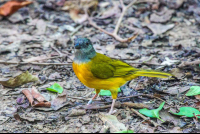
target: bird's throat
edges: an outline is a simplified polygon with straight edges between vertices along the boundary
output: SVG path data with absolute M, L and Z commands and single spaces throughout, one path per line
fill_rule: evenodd
M 88 51 L 76 50 L 75 55 L 74 62 L 79 63 L 84 63 L 89 62 L 95 55 L 96 57 L 96 52 L 94 50 Z

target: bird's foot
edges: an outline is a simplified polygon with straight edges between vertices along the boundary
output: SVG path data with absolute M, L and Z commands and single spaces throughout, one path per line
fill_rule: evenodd
M 92 99 L 86 104 L 89 105 L 91 104 L 93 100 Z
M 118 110 L 110 110 L 108 114 L 109 115 L 115 114 L 117 111 Z

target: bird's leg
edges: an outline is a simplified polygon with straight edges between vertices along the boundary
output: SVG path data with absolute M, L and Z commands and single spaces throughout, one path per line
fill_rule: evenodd
M 97 94 L 95 94 L 92 99 L 91 98 L 87 105 L 90 105 L 94 99 L 99 95 Z
M 88 103 L 87 105 L 90 105 L 92 102 L 98 95 L 100 91 L 99 89 L 95 89 L 96 93 L 93 97 Z
M 114 107 L 116 99 L 113 99 L 113 100 L 110 111 L 109 112 L 110 115 L 113 114 Z

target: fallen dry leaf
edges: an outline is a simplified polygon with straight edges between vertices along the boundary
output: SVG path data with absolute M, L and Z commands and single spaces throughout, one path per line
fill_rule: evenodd
M 72 109 L 69 113 L 68 117 L 78 116 L 85 115 L 86 114 L 86 110 L 78 109 Z
M 169 133 L 183 133 L 183 132 L 180 127 L 174 127 L 173 129 L 169 130 Z
M 81 23 L 87 20 L 87 15 L 85 14 L 79 14 L 79 11 L 76 9 L 71 9 L 70 12 L 70 17 L 75 21 L 73 22 L 80 23 Z
M 31 1 L 18 1 L 12 0 L 14 1 L 9 1 L 2 6 L 0 8 L 0 15 L 4 16 L 8 16 L 14 13 L 19 9 L 23 7 L 32 3 Z
M 63 92 L 63 93 L 53 100 L 52 99 L 51 106 L 54 110 L 57 110 L 63 106 L 64 106 L 66 101 L 67 101 L 66 95 L 67 94 Z
M 190 86 L 183 86 L 185 87 L 179 86 L 173 86 L 175 87 L 170 87 L 165 90 L 163 90 L 163 92 L 168 93 L 174 95 L 176 95 L 184 92 L 190 89 Z
M 160 0 L 161 3 L 166 5 L 170 8 L 174 9 L 178 9 L 183 3 L 185 0 Z
M 32 105 L 35 107 L 49 107 L 47 108 L 51 107 L 51 102 L 37 102 L 39 103 Z
M 40 55 L 42 56 L 32 57 L 27 59 L 23 59 L 24 62 L 32 62 L 41 61 L 47 59 L 48 58 L 50 58 L 45 55 Z
M 99 115 L 100 119 L 104 122 L 105 125 L 110 127 L 110 132 L 112 133 L 121 131 L 126 130 L 126 128 L 124 124 L 119 122 L 117 119 L 117 117 L 113 115 L 107 115 L 100 113 Z
M 23 113 L 21 116 L 20 114 L 21 118 L 21 119 L 26 120 L 30 122 L 39 121 L 44 121 L 46 117 L 45 116 L 43 113 L 38 113 L 27 112 Z
M 172 60 L 167 57 L 165 57 L 165 61 L 162 62 L 161 65 L 168 66 L 169 66 L 180 63 L 180 60 Z
M 162 120 L 174 123 L 175 126 L 179 126 L 178 125 L 181 119 L 178 119 L 180 118 L 176 116 L 171 114 L 168 112 L 170 110 L 168 109 L 164 110 L 161 110 L 161 112 L 159 114 L 162 119 Z M 161 122 L 160 119 L 159 122 Z
M 156 35 L 158 35 L 164 33 L 169 30 L 173 28 L 175 25 L 173 24 L 164 25 L 160 24 L 152 23 L 151 24 L 147 24 L 147 27 Z
M 0 79 L 0 84 L 1 84 L 6 87 L 10 87 L 12 88 L 20 86 L 27 83 L 32 82 L 38 81 L 38 78 L 37 77 L 32 75 L 27 71 L 13 78 L 7 79 Z
M 163 11 L 156 13 L 151 14 L 150 19 L 151 22 L 162 23 L 164 23 L 170 20 L 172 16 L 172 15 L 174 12 L 174 10 L 169 10 L 165 8 L 164 7 Z
M 47 101 L 45 99 L 38 91 L 34 86 L 33 88 L 32 86 L 31 93 L 33 97 L 34 98 L 40 102 L 42 102 Z
M 21 122 L 21 118 L 18 113 L 14 113 L 13 116 L 15 119 Z
M 195 98 L 199 100 L 200 100 L 200 95 L 195 95 Z
M 155 128 L 150 126 L 146 124 L 140 124 L 138 128 L 139 128 L 138 134 L 139 133 L 154 133 L 155 129 Z
M 47 102 L 45 99 L 38 91 L 35 87 L 32 87 L 31 92 L 27 89 L 22 90 L 22 94 L 23 92 L 24 94 L 27 98 L 31 104 L 31 106 L 36 107 L 49 107 L 47 108 L 51 107 L 51 102 Z M 38 101 L 34 101 L 34 97 L 35 99 Z
M 96 109 L 94 110 L 99 109 L 104 109 L 109 108 L 112 106 L 110 105 L 105 105 L 99 104 L 101 105 L 95 104 L 90 104 L 92 105 L 87 105 L 81 107 L 84 109 L 88 109 L 89 110 Z M 114 107 L 119 108 L 121 107 L 121 103 L 117 101 L 114 106 Z
M 87 20 L 87 15 L 85 14 L 85 10 L 93 9 L 97 9 L 96 8 L 98 4 L 98 1 L 96 0 L 79 0 L 73 1 L 75 0 L 68 0 L 70 1 L 66 1 L 63 8 L 61 9 L 64 10 L 70 11 L 70 17 L 75 21 L 73 22 L 80 23 L 81 23 Z
M 23 91 L 22 89 L 22 93 L 26 96 L 29 101 L 30 104 L 32 105 L 34 101 L 34 99 L 31 93 L 28 89 L 24 89 Z
M 178 68 L 174 68 L 169 72 L 172 74 L 177 78 L 180 79 L 184 76 L 184 73 Z
M 150 107 L 142 103 L 135 103 L 129 102 L 125 102 L 122 104 L 131 108 L 148 108 Z
M 100 19 L 105 19 L 110 17 L 114 15 L 117 16 L 115 15 L 120 15 L 121 13 L 120 9 L 119 8 L 120 3 L 116 1 L 113 1 L 113 6 L 107 10 L 106 10 L 103 12 L 102 13 L 100 17 L 97 18 Z
M 37 35 L 40 35 L 45 34 L 47 25 L 45 21 L 41 19 L 39 19 L 36 24 L 37 31 Z

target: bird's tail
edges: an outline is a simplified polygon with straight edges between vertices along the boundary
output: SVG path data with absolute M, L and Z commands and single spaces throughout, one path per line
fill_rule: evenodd
M 173 78 L 173 75 L 169 73 L 161 72 L 153 70 L 140 70 L 136 71 L 137 72 L 133 75 L 136 76 L 141 76 L 152 77 L 165 78 L 169 78 L 171 75 Z

